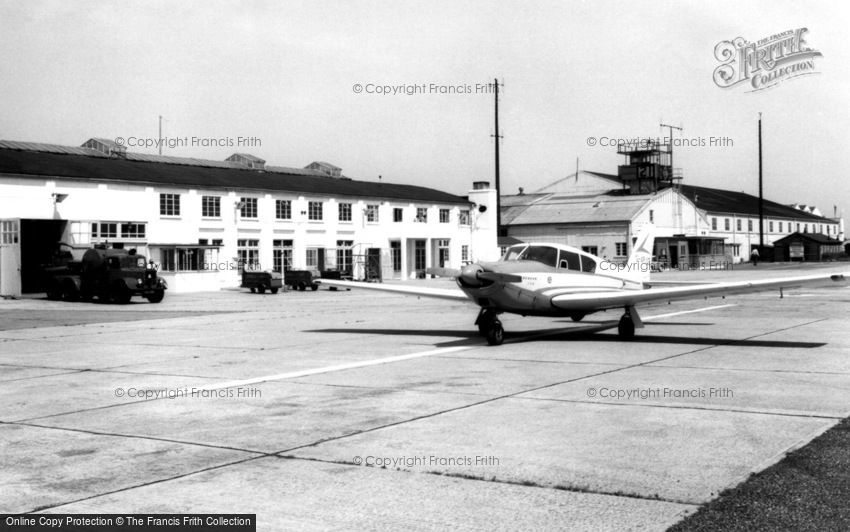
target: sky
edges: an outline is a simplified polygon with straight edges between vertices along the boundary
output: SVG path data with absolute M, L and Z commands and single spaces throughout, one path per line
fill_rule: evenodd
M 850 105 L 849 4 L 837 0 L 809 4 L 785 1 L 715 2 L 442 1 L 414 2 L 385 1 L 105 2 L 3 2 L 0 24 L 0 139 L 78 145 L 92 137 L 122 138 L 131 151 L 155 153 L 160 115 L 164 137 L 180 144 L 163 148 L 163 154 L 223 160 L 234 152 L 252 153 L 272 165 L 302 167 L 316 160 L 330 162 L 354 179 L 416 184 L 465 195 L 473 181 L 494 181 L 494 96 L 487 83 L 500 79 L 501 193 L 531 192 L 581 169 L 615 174 L 623 159 L 612 140 L 667 136 L 660 122 L 683 127 L 673 135 L 694 145 L 674 147 L 674 166 L 682 168 L 685 183 L 758 194 L 758 117 L 762 113 L 765 197 L 779 202 L 816 204 L 827 215 L 850 213 Z M 723 89 L 714 82 L 716 44 L 741 37 L 751 42 L 806 27 L 805 44 L 818 52 L 812 72 L 757 92 L 747 83 Z

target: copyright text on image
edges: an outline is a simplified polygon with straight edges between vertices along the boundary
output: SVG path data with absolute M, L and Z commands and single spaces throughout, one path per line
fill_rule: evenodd
M 646 387 L 624 388 L 599 386 L 601 387 L 587 387 L 586 392 L 587 397 L 591 399 L 643 400 L 674 399 L 734 399 L 735 393 L 733 389 L 726 387 Z
M 155 399 L 177 399 L 181 398 L 204 399 L 262 398 L 262 390 L 255 387 L 238 387 L 215 389 L 188 387 L 160 388 L 142 388 L 129 386 L 131 387 L 118 387 L 113 390 L 114 396 L 119 398 L 144 399 L 148 400 Z
M 353 83 L 352 88 L 352 93 L 359 94 L 386 96 L 442 95 L 475 95 L 494 94 L 496 89 L 494 83 L 382 83 Z

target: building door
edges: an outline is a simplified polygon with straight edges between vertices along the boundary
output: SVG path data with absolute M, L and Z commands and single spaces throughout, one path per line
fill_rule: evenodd
M 368 248 L 367 252 L 366 271 L 366 281 L 382 281 L 381 252 L 381 248 Z
M 427 267 L 426 262 L 426 240 L 416 240 L 414 244 L 414 268 L 417 272 L 417 276 L 424 275 L 424 271 Z
M 20 239 L 20 221 L 16 219 L 0 220 L 0 296 L 21 297 L 21 262 Z
M 21 291 L 25 293 L 45 292 L 46 288 L 43 284 L 42 268 L 53 261 L 66 229 L 67 221 L 63 220 L 23 219 L 20 221 Z
M 450 262 L 449 246 L 450 242 L 449 239 L 437 239 L 438 262 L 438 266 L 442 268 L 444 267 L 448 267 Z
M 674 269 L 678 268 L 679 264 L 679 259 L 678 250 L 679 252 L 678 244 L 669 245 L 670 259 L 670 269 Z

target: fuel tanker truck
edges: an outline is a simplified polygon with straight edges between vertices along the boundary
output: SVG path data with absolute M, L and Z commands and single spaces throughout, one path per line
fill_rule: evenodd
M 97 246 L 86 251 L 80 262 L 69 260 L 70 252 L 57 252 L 54 264 L 44 268 L 45 282 L 48 299 L 81 300 L 88 301 L 95 297 L 102 302 L 128 303 L 133 296 L 142 296 L 152 303 L 162 302 L 167 285 L 165 281 L 157 276 L 156 269 L 149 265 L 145 256 L 137 253 L 135 249 L 108 249 L 104 246 Z

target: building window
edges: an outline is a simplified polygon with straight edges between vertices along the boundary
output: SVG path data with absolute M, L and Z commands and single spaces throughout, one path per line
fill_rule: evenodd
M 121 227 L 121 238 L 134 239 L 145 239 L 146 228 L 144 223 L 122 223 L 120 227 Z
M 211 268 L 214 263 L 217 267 L 217 261 L 204 262 L 207 249 L 199 247 L 189 247 L 187 248 L 164 248 L 160 250 L 160 270 L 165 271 L 177 272 L 184 271 L 204 271 Z
M 377 223 L 379 220 L 379 205 L 371 204 L 373 205 L 367 205 L 365 213 L 366 221 L 370 223 Z
M 712 216 L 711 222 L 711 226 L 712 230 L 717 230 L 717 218 L 713 217 Z
M 773 221 L 769 221 L 769 232 L 773 232 L 774 230 L 774 228 Z
M 160 216 L 180 216 L 180 194 L 160 194 Z
M 306 249 L 306 268 L 314 270 L 318 268 L 318 249 L 314 248 Z
M 748 221 L 748 232 L 752 232 L 753 230 L 753 221 L 754 220 L 750 219 Z
M 417 208 L 417 214 L 416 219 L 415 221 L 423 223 L 427 223 L 427 218 L 428 210 L 429 209 L 421 207 Z
M 736 222 L 736 229 L 737 231 L 741 231 L 742 229 L 742 221 L 741 219 L 737 219 Z
M 281 220 L 291 220 L 292 216 L 291 200 L 276 200 L 276 219 Z
M 461 209 L 459 213 L 459 225 L 466 226 L 470 225 L 470 209 Z
M 724 218 L 724 229 L 725 231 L 729 231 L 731 226 L 730 225 L 730 219 L 726 218 Z
M 808 224 L 806 224 L 805 223 L 804 228 L 803 232 L 805 233 L 808 233 Z
M 799 232 L 800 230 L 800 223 L 796 223 L 796 231 Z
M 239 200 L 242 205 L 240 212 L 240 216 L 243 218 L 247 218 L 256 219 L 258 216 L 258 209 L 257 207 L 258 203 L 257 198 L 247 197 L 243 197 Z
M 440 209 L 439 212 L 439 222 L 442 223 L 448 223 L 450 218 L 450 213 L 449 209 Z
M 260 269 L 259 260 L 259 239 L 237 239 L 238 270 L 241 271 L 246 268 L 250 270 L 256 270 Z
M 284 272 L 284 269 L 288 271 L 292 268 L 292 254 L 293 240 L 288 240 L 277 239 L 273 241 L 273 265 L 274 271 L 280 272 Z
M 117 238 L 117 223 L 103 222 L 99 223 L 92 223 L 92 238 Z
M 619 257 L 623 257 L 627 256 L 627 242 L 617 242 L 619 243 L 615 243 L 615 255 Z
M 2 239 L 0 243 L 5 244 L 18 244 L 19 242 L 18 221 L 3 221 L 0 227 L 0 234 L 2 234 Z
M 308 219 L 312 221 L 319 221 L 323 220 L 323 203 L 318 201 L 310 201 L 308 205 Z
M 469 261 L 469 246 L 467 245 L 462 245 L 461 248 L 461 260 L 464 264 L 465 263 Z
M 654 223 L 654 210 L 650 210 L 649 213 L 649 219 L 650 223 Z
M 348 275 L 351 272 L 353 263 L 353 241 L 347 240 L 338 240 L 336 253 L 337 263 L 337 270 L 341 272 L 347 272 Z
M 403 209 L 397 207 L 393 209 L 393 221 L 398 223 L 403 221 Z
M 778 232 L 781 233 L 783 232 L 783 223 L 784 222 L 780 221 L 778 223 Z
M 338 220 L 341 222 L 352 222 L 352 203 L 338 203 Z
M 221 215 L 220 210 L 220 197 L 214 196 L 202 196 L 202 217 L 211 218 L 220 218 Z
M 596 246 L 582 246 L 581 250 L 592 255 L 597 256 L 598 256 L 598 247 Z

